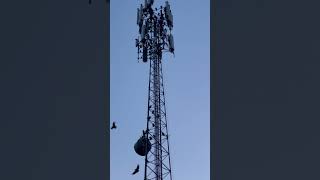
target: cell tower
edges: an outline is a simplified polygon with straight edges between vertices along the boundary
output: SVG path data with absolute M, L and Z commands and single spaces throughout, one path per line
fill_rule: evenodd
M 169 138 L 167 126 L 165 96 L 163 83 L 162 62 L 162 53 L 165 52 L 174 53 L 174 43 L 171 31 L 173 27 L 173 18 L 168 0 L 163 8 L 161 5 L 160 8 L 153 8 L 154 0 L 145 0 L 144 5 L 142 3 L 137 10 L 137 24 L 139 27 L 139 36 L 136 40 L 136 46 L 138 49 L 138 61 L 141 60 L 145 63 L 150 63 L 149 77 L 148 96 L 147 126 L 142 135 L 134 146 L 135 152 L 141 156 L 145 156 L 144 176 L 144 180 L 172 180 L 172 173 L 169 146 Z

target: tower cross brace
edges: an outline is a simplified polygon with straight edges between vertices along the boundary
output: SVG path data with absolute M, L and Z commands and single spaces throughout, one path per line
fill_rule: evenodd
M 139 153 L 136 151 L 139 155 L 143 155 L 145 160 L 144 173 L 144 180 L 172 180 L 172 175 L 170 154 L 169 137 L 165 100 L 164 83 L 162 68 L 162 52 L 169 52 L 174 53 L 173 37 L 171 33 L 173 21 L 172 15 L 168 1 L 167 0 L 164 7 L 152 9 L 153 1 L 151 0 L 145 0 L 144 6 L 141 4 L 137 14 L 137 23 L 139 27 L 139 31 L 140 37 L 136 41 L 136 46 L 138 49 L 138 60 L 142 59 L 145 63 L 149 62 L 149 74 L 148 97 L 147 120 L 147 126 L 140 140 L 142 140 L 143 151 Z

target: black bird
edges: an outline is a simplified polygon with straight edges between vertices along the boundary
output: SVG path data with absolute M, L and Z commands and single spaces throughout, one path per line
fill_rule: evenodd
M 117 127 L 115 124 L 115 122 L 113 122 L 111 129 L 116 129 Z
M 139 172 L 139 165 L 137 165 L 137 166 L 133 173 L 131 174 L 133 175 Z

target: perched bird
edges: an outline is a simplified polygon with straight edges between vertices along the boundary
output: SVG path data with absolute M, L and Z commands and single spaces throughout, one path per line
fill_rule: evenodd
M 137 165 L 137 166 L 133 173 L 131 174 L 133 175 L 139 172 L 139 165 Z
M 116 129 L 117 127 L 115 124 L 115 122 L 113 122 L 111 129 Z

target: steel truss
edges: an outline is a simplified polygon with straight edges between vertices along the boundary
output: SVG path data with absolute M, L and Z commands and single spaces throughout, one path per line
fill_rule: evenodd
M 165 97 L 163 81 L 162 67 L 161 58 L 156 58 L 154 59 L 150 59 L 149 85 L 147 125 L 146 135 L 149 139 L 151 143 L 151 149 L 149 153 L 145 156 L 145 173 L 144 180 L 163 180 L 167 179 L 172 180 L 171 167 L 170 154 L 169 143 L 169 139 L 166 114 Z
M 141 6 L 138 10 L 138 18 L 137 23 L 139 26 L 140 39 L 136 39 L 136 47 L 138 47 L 138 60 L 142 59 L 144 63 L 149 61 L 150 65 L 149 74 L 148 100 L 147 119 L 147 127 L 144 134 L 151 144 L 151 150 L 145 155 L 144 180 L 172 180 L 172 175 L 170 155 L 168 127 L 167 120 L 165 99 L 164 84 L 162 69 L 162 55 L 163 51 L 173 53 L 174 49 L 173 42 L 173 38 L 171 34 L 172 24 L 172 16 L 169 4 L 167 1 L 165 7 L 156 8 L 152 8 L 153 1 L 146 0 L 145 6 Z M 145 145 L 146 153 L 147 151 L 147 141 Z

